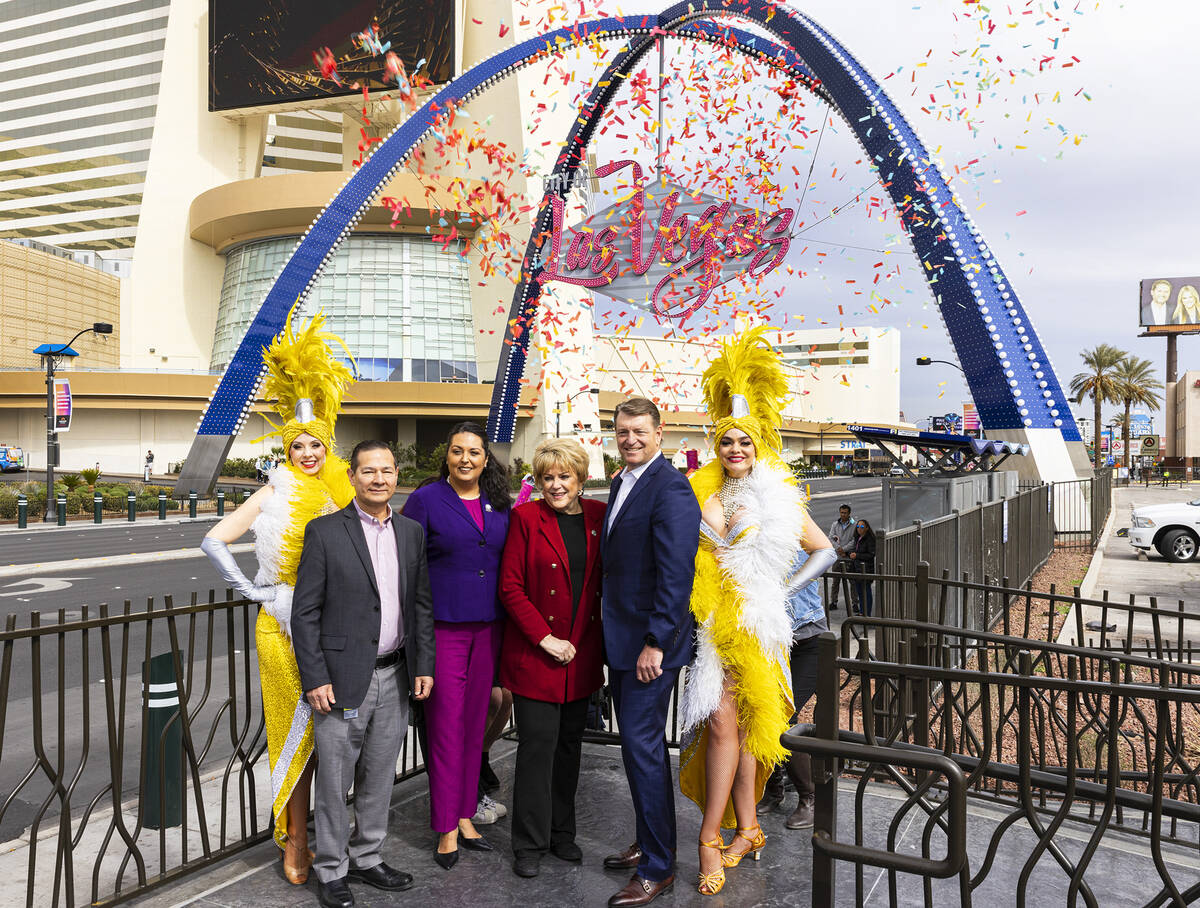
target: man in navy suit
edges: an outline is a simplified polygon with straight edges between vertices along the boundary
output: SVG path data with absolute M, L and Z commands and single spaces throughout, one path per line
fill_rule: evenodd
M 680 669 L 691 661 L 694 653 L 694 625 L 689 606 L 699 534 L 700 508 L 688 482 L 660 453 L 662 431 L 659 411 L 650 400 L 632 397 L 617 406 L 614 418 L 617 445 L 626 465 L 612 483 L 602 542 L 603 573 L 602 616 L 609 677 L 621 738 L 622 753 L 635 810 L 637 841 L 625 851 L 605 858 L 608 869 L 637 869 L 629 884 L 607 901 L 610 908 L 646 905 L 673 885 L 676 842 L 674 783 L 665 737 L 668 704 Z

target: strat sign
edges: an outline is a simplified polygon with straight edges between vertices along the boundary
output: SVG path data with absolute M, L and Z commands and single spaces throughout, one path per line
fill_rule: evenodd
M 561 194 L 552 195 L 551 247 L 539 279 L 543 282 L 558 281 L 600 291 L 606 295 L 636 305 L 649 305 L 658 316 L 685 318 L 704 305 L 715 288 L 744 272 L 758 278 L 781 264 L 789 248 L 794 209 L 783 208 L 770 215 L 661 181 L 645 187 L 641 165 L 626 159 L 597 168 L 596 177 L 604 177 L 630 167 L 633 185 L 630 197 L 595 214 L 571 229 L 564 252 L 564 203 Z

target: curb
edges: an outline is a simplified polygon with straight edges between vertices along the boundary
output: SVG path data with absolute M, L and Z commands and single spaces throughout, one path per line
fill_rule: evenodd
M 1104 560 L 1104 550 L 1114 525 L 1117 509 L 1114 502 L 1097 543 L 1097 547 L 1092 556 L 1087 572 L 1079 587 L 1079 596 L 1084 599 L 1090 599 L 1098 582 L 1098 576 Z M 1064 619 L 1063 625 L 1055 642 L 1070 645 L 1080 645 L 1078 641 L 1071 643 L 1076 629 L 1074 614 L 1077 606 L 1073 604 Z

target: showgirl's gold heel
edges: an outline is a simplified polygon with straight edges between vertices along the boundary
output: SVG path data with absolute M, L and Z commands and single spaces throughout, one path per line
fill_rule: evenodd
M 289 839 L 282 855 L 283 868 L 285 877 L 291 885 L 303 885 L 307 882 L 313 859 L 313 853 L 305 847 L 292 847 L 292 843 Z
M 721 891 L 725 883 L 724 855 L 726 846 L 719 834 L 715 839 L 709 842 L 700 841 L 699 846 L 716 849 L 720 853 L 722 862 L 715 871 L 707 874 L 699 872 L 698 893 L 705 895 L 716 895 Z
M 744 829 L 738 827 L 734 841 L 739 837 L 748 842 L 750 846 L 745 852 L 735 852 L 730 850 L 733 842 L 722 852 L 722 859 L 725 867 L 730 868 L 737 866 L 748 854 L 753 860 L 757 861 L 761 859 L 761 853 L 766 842 L 766 838 L 759 825 Z

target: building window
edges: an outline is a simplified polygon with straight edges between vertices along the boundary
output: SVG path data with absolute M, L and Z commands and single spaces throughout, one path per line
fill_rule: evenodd
M 302 310 L 306 316 L 323 309 L 330 330 L 339 335 L 354 354 L 363 380 L 478 382 L 467 262 L 461 254 L 462 244 L 445 253 L 427 238 L 394 234 L 376 235 L 353 235 L 341 243 L 326 269 L 309 294 Z M 212 353 L 212 369 L 225 369 L 268 290 L 295 247 L 295 236 L 248 242 L 228 251 Z

